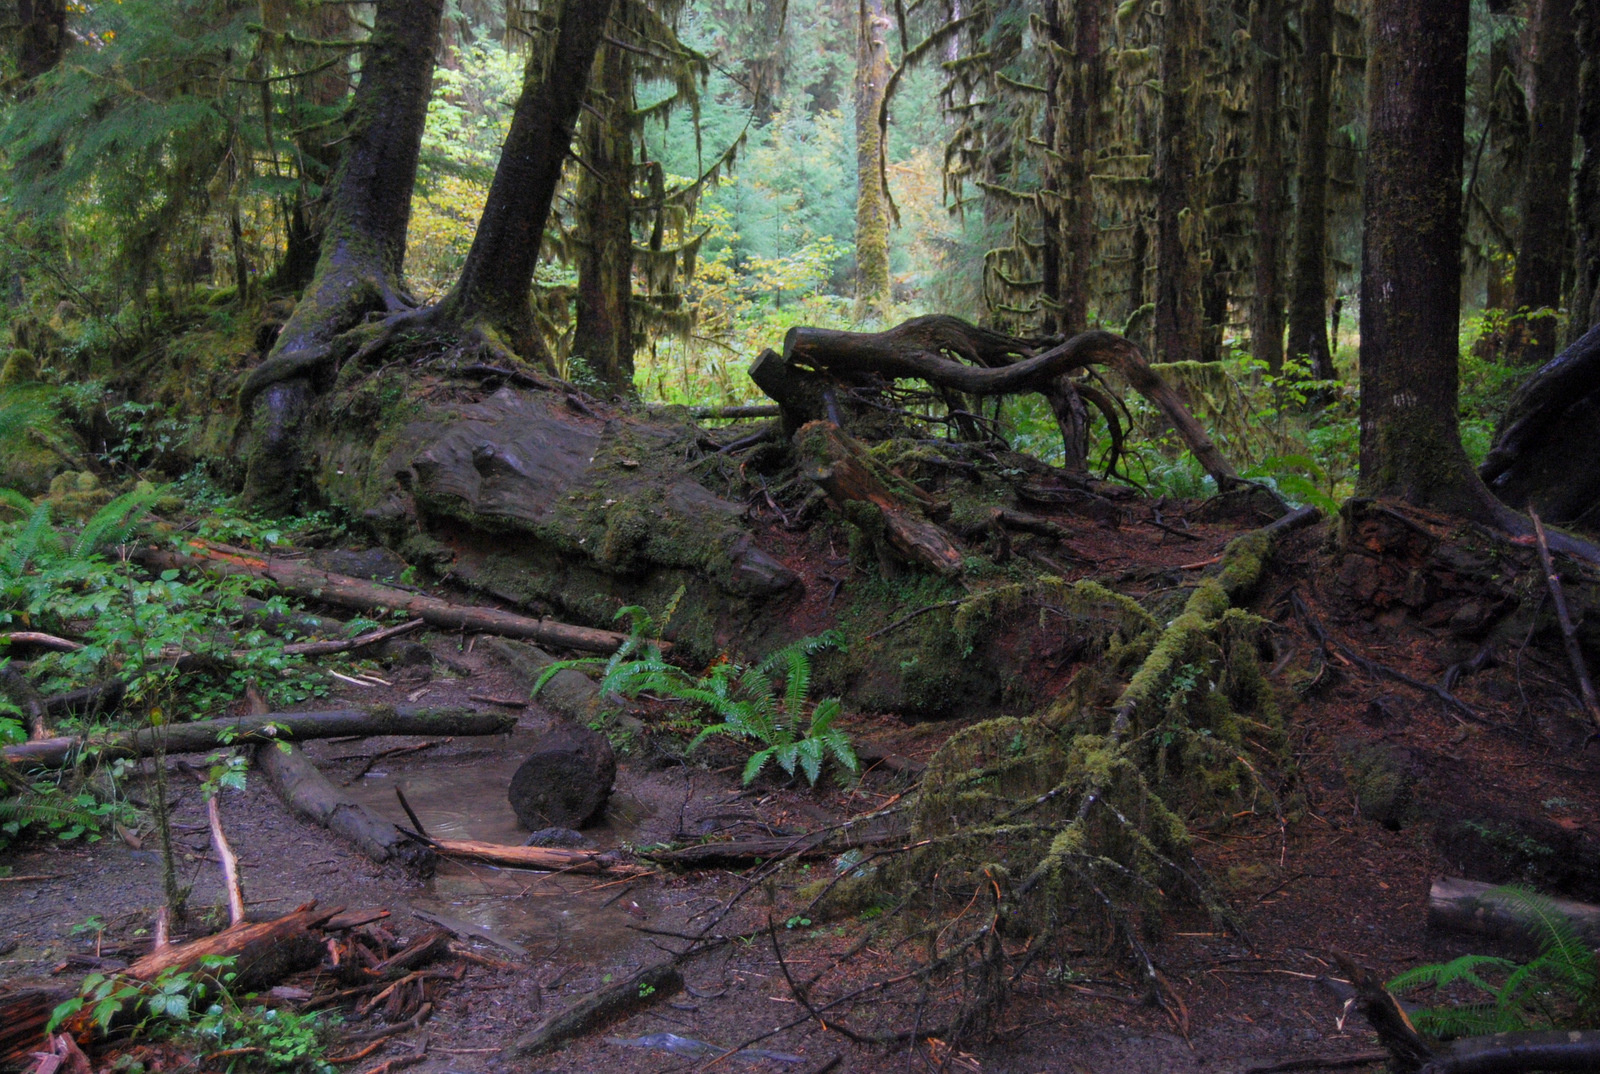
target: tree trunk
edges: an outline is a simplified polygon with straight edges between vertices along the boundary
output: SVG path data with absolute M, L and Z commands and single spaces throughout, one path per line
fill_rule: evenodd
M 1199 253 L 1204 225 L 1196 194 L 1199 180 L 1196 144 L 1197 55 L 1200 51 L 1202 33 L 1201 0 L 1167 0 L 1160 64 L 1161 102 L 1158 145 L 1156 154 L 1157 274 L 1155 305 L 1156 355 L 1162 363 L 1200 359 L 1204 341 Z
M 855 92 L 857 179 L 858 183 L 855 226 L 857 267 L 855 317 L 860 320 L 884 317 L 892 301 L 889 252 L 889 213 L 880 178 L 880 156 L 887 151 L 878 119 L 891 73 L 886 36 L 892 24 L 886 15 L 883 0 L 858 0 Z
M 529 293 L 550 208 L 572 140 L 573 129 L 588 89 L 596 54 L 615 0 L 569 0 L 563 5 L 553 59 L 541 79 L 531 59 L 488 198 L 459 280 L 438 307 L 443 321 L 481 327 L 493 343 L 522 357 L 554 367 L 535 329 Z
M 381 863 L 395 860 L 427 876 L 436 866 L 436 856 L 432 850 L 401 832 L 395 825 L 353 799 L 324 776 L 316 766 L 296 745 L 285 743 L 261 745 L 256 751 L 255 762 L 279 796 L 292 811 L 343 838 L 370 860 Z
M 344 155 L 327 194 L 325 234 L 313 282 L 278 337 L 271 355 L 252 373 L 241 390 L 241 414 L 254 419 L 245 494 L 260 506 L 286 514 L 297 505 L 303 481 L 302 430 L 314 385 L 337 360 L 334 340 L 373 311 L 395 312 L 409 305 L 403 293 L 402 268 L 420 144 L 431 88 L 443 0 L 385 0 L 377 5 L 373 31 L 363 52 L 362 78 L 352 101 L 352 117 Z
M 1490 0 L 1489 8 L 1491 41 L 1487 67 L 1488 89 L 1488 109 L 1485 136 L 1491 139 L 1492 151 L 1506 158 L 1520 138 L 1519 131 L 1525 118 L 1525 106 L 1517 79 L 1512 47 L 1514 36 L 1496 26 L 1514 5 L 1506 0 Z M 1503 259 L 1490 263 L 1486 291 L 1486 308 L 1494 310 L 1511 309 L 1510 264 L 1516 251 L 1508 247 L 1501 247 Z M 1496 203 L 1488 211 L 1497 212 L 1502 206 Z
M 1361 282 L 1361 448 L 1359 489 L 1364 496 L 1399 498 L 1419 506 L 1480 518 L 1490 512 L 1490 498 L 1468 462 L 1460 440 L 1457 421 L 1461 198 L 1469 0 L 1374 0 L 1371 26 L 1373 49 L 1368 62 L 1369 147 L 1365 191 L 1363 262 Z
M 1254 0 L 1251 10 L 1251 35 L 1254 48 L 1252 99 L 1252 143 L 1255 213 L 1254 285 L 1250 316 L 1252 356 L 1275 374 L 1281 370 L 1284 352 L 1284 304 L 1281 238 L 1285 189 L 1281 94 L 1284 40 L 1284 0 Z
M 1600 0 L 1581 0 L 1577 16 L 1577 45 L 1581 61 L 1578 80 L 1577 131 L 1582 143 L 1582 157 L 1577 173 L 1575 202 L 1577 250 L 1573 296 L 1571 301 L 1568 340 L 1569 345 L 1582 338 L 1592 326 L 1600 322 Z
M 1539 0 L 1535 22 L 1532 90 L 1530 98 L 1530 138 L 1519 206 L 1521 229 L 1514 281 L 1514 307 L 1526 320 L 1519 325 L 1507 357 L 1522 364 L 1542 365 L 1554 356 L 1557 337 L 1556 312 L 1561 305 L 1563 270 L 1568 254 L 1573 147 L 1579 67 L 1574 0 Z
M 590 374 L 627 396 L 633 393 L 634 345 L 631 310 L 632 297 L 633 241 L 632 235 L 634 154 L 630 120 L 634 99 L 633 55 L 617 44 L 601 45 L 596 63 L 598 82 L 590 110 L 585 114 L 580 138 L 583 164 L 577 183 L 577 213 L 580 224 L 575 332 L 570 353 L 581 358 Z
M 1332 379 L 1334 375 L 1327 333 L 1326 233 L 1327 229 L 1328 143 L 1330 111 L 1332 0 L 1304 0 L 1301 9 L 1301 114 L 1291 292 L 1288 319 L 1288 356 L 1306 363 L 1313 379 Z
M 68 41 L 66 30 L 67 5 L 65 0 L 18 0 L 16 7 L 16 23 L 14 31 L 16 76 L 25 91 L 28 84 L 57 66 L 64 54 Z

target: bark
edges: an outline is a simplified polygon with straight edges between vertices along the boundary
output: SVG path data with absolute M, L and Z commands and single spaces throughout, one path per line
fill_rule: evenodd
M 1251 36 L 1254 47 L 1252 99 L 1252 145 L 1255 211 L 1255 241 L 1250 330 L 1253 357 L 1274 373 L 1281 370 L 1284 352 L 1284 304 L 1281 238 L 1285 195 L 1281 97 L 1284 39 L 1284 0 L 1255 0 L 1251 9 Z
M 1451 1043 L 1445 1054 L 1437 1056 L 1422 1069 L 1423 1074 L 1519 1074 L 1532 1071 L 1555 1072 L 1559 1071 L 1592 1072 L 1600 1068 L 1600 1031 L 1561 1031 L 1506 1033 L 1461 1039 Z
M 1202 30 L 1201 0 L 1167 0 L 1160 64 L 1161 103 L 1155 179 L 1157 228 L 1155 318 L 1155 349 L 1160 362 L 1200 360 L 1204 342 L 1201 270 L 1198 253 L 1202 246 L 1203 214 L 1197 195 L 1199 176 L 1196 143 L 1198 62 Z
M 1086 332 L 1042 351 L 1032 342 L 981 329 L 951 316 L 917 317 L 880 333 L 858 333 L 806 327 L 792 328 L 786 335 L 783 356 L 767 350 L 751 367 L 750 376 L 783 410 L 786 431 L 793 433 L 807 422 L 826 418 L 841 423 L 836 388 L 878 384 L 885 379 L 921 379 L 932 385 L 977 396 L 1032 391 L 1048 393 L 1065 373 L 1099 363 L 1113 369 L 1162 411 L 1205 469 L 1225 489 L 1239 478 L 1174 390 L 1149 368 L 1136 347 L 1124 338 L 1105 331 Z M 956 355 L 971 365 L 947 356 Z
M 1533 373 L 1518 387 L 1497 429 L 1493 445 L 1479 472 L 1498 500 L 1518 510 L 1532 505 L 1549 523 L 1593 527 L 1596 521 L 1595 507 L 1600 503 L 1600 329 L 1598 325 L 1549 363 Z
M 1577 171 L 1575 196 L 1577 253 L 1573 294 L 1570 309 L 1568 344 L 1577 343 L 1600 319 L 1600 0 L 1580 0 L 1577 17 L 1577 34 L 1580 59 L 1576 128 L 1582 144 L 1581 160 Z
M 1365 191 L 1363 262 L 1361 285 L 1361 449 L 1359 489 L 1364 496 L 1399 498 L 1416 505 L 1472 517 L 1493 516 L 1492 500 L 1469 464 L 1460 441 L 1457 416 L 1462 162 L 1469 0 L 1445 0 L 1420 6 L 1407 0 L 1376 0 L 1372 14 L 1372 53 L 1368 62 L 1369 147 Z
M 645 1007 L 669 998 L 683 988 L 683 978 L 677 967 L 678 959 L 674 958 L 645 968 L 632 976 L 607 985 L 564 1010 L 547 1017 L 532 1029 L 517 1038 L 502 1054 L 512 1060 L 527 1059 L 555 1049 L 568 1040 L 590 1033 Z
M 520 824 L 529 831 L 555 827 L 579 829 L 593 822 L 603 813 L 611 793 L 616 774 L 616 758 L 608 739 L 587 727 L 572 724 L 558 727 L 543 738 L 512 776 L 507 796 Z
M 356 736 L 492 735 L 509 733 L 515 727 L 515 717 L 508 714 L 411 706 L 373 706 L 365 708 L 263 714 L 166 726 L 163 745 L 149 728 L 114 734 L 100 740 L 81 737 L 60 737 L 5 747 L 4 757 L 7 762 L 57 768 L 78 759 L 87 745 L 96 746 L 96 760 L 154 755 L 159 747 L 168 754 L 206 752 L 230 741 L 236 744 Z
M 1542 365 L 1554 356 L 1557 337 L 1556 312 L 1561 305 L 1563 270 L 1568 254 L 1573 147 L 1579 62 L 1576 33 L 1575 0 L 1539 0 L 1535 19 L 1532 91 L 1530 95 L 1530 137 L 1519 205 L 1521 228 L 1514 281 L 1514 308 L 1523 318 L 1507 357 L 1524 365 Z
M 1332 379 L 1334 375 L 1327 333 L 1327 271 L 1326 266 L 1328 162 L 1328 133 L 1331 102 L 1331 41 L 1333 0 L 1304 0 L 1301 9 L 1301 121 L 1296 183 L 1298 192 L 1294 222 L 1293 265 L 1288 322 L 1287 355 L 1306 363 L 1314 379 Z
M 498 865 L 506 867 L 589 874 L 607 873 L 626 876 L 647 874 L 653 870 L 619 861 L 614 853 L 590 850 L 529 846 L 512 846 L 464 840 L 442 840 L 433 844 L 440 853 L 450 857 Z
M 615 0 L 572 0 L 562 6 L 554 57 L 541 79 L 531 60 L 479 225 L 458 282 L 438 307 L 443 321 L 481 326 L 498 344 L 522 357 L 553 365 L 535 329 L 529 294 L 551 204 L 571 145 L 574 127 L 590 83 L 591 69 Z
M 1514 147 L 1524 140 L 1525 102 L 1517 77 L 1512 48 L 1514 36 L 1495 27 L 1499 17 L 1515 13 L 1507 0 L 1491 0 L 1489 5 L 1491 41 L 1487 70 L 1489 107 L 1485 134 L 1491 141 L 1492 150 L 1507 160 L 1523 151 Z M 1516 253 L 1511 246 L 1498 243 L 1503 260 L 1490 265 L 1486 290 L 1486 308 L 1496 310 L 1511 309 L 1510 262 Z M 1498 211 L 1500 206 L 1496 204 L 1489 212 Z M 1504 202 L 1514 202 L 1515 198 L 1507 197 Z
M 304 485 L 303 426 L 312 392 L 326 384 L 328 370 L 338 361 L 334 341 L 372 312 L 394 313 L 409 306 L 402 285 L 403 259 L 420 144 L 429 99 L 443 0 L 386 0 L 376 6 L 373 31 L 363 51 L 362 76 L 352 102 L 352 116 L 344 156 L 327 192 L 325 233 L 313 282 L 280 333 L 269 357 L 254 370 L 241 389 L 240 413 L 253 421 L 245 495 L 264 508 L 289 513 Z
M 1428 902 L 1428 925 L 1433 928 L 1481 936 L 1523 948 L 1537 949 L 1548 928 L 1531 919 L 1517 903 L 1493 896 L 1499 885 L 1454 878 L 1442 878 L 1432 882 Z M 1551 905 L 1588 944 L 1600 946 L 1600 906 L 1563 899 L 1550 899 Z
M 887 35 L 891 27 L 883 0 L 857 0 L 857 41 L 854 96 L 856 124 L 857 193 L 855 227 L 857 268 L 856 273 L 855 316 L 859 320 L 885 316 L 892 300 L 889 253 L 889 212 L 880 178 L 880 158 L 886 151 L 879 115 L 892 71 L 888 56 Z
M 1089 329 L 1089 300 L 1097 239 L 1093 177 L 1106 81 L 1103 35 L 1103 6 L 1090 0 L 1077 0 L 1072 6 L 1072 38 L 1069 52 L 1056 53 L 1051 72 L 1052 99 L 1047 105 L 1051 122 L 1047 139 L 1051 152 L 1048 167 L 1059 160 L 1054 212 L 1047 201 L 1046 216 L 1054 222 L 1059 248 L 1048 246 L 1045 251 L 1045 294 L 1057 304 L 1056 331 L 1069 337 Z M 1064 37 L 1065 23 L 1061 3 L 1048 5 L 1053 37 Z
M 67 0 L 17 0 L 14 43 L 17 79 L 25 90 L 28 84 L 58 66 L 69 41 L 66 30 Z
M 629 119 L 634 99 L 633 55 L 618 44 L 601 45 L 596 63 L 598 84 L 591 109 L 585 114 L 580 137 L 583 165 L 577 182 L 577 213 L 580 223 L 580 242 L 577 260 L 576 326 L 570 354 L 581 358 L 592 375 L 623 394 L 633 393 L 634 343 L 631 308 L 632 296 L 633 242 L 632 238 L 634 149 Z
M 499 635 L 592 652 L 611 653 L 627 639 L 623 634 L 527 617 L 489 607 L 467 606 L 374 582 L 322 570 L 303 560 L 271 557 L 224 546 L 195 543 L 187 554 L 148 549 L 138 553 L 140 562 L 154 569 L 197 569 L 220 575 L 247 575 L 274 582 L 281 591 L 334 606 L 365 611 L 383 609 L 403 611 L 408 617 L 418 618 L 439 629 Z
M 931 497 L 903 479 L 898 480 L 873 464 L 862 446 L 828 421 L 809 422 L 796 435 L 796 446 L 802 458 L 807 476 L 823 491 L 834 510 L 900 556 L 943 576 L 959 575 L 964 564 L 961 550 L 942 529 L 921 515 L 934 504 Z
M 402 833 L 395 825 L 354 800 L 325 777 L 298 747 L 285 743 L 270 743 L 259 747 L 256 753 L 256 764 L 282 800 L 297 814 L 339 835 L 372 861 L 381 863 L 395 860 L 425 875 L 432 872 L 437 860 L 433 850 Z

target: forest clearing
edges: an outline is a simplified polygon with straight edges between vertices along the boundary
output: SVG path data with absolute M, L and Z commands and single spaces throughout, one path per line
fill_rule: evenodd
M 564 1071 L 1516 1071 L 1600 1069 L 1600 557 L 1594 402 L 1600 387 L 1600 19 L 1583 0 L 1224 0 L 746 4 L 709 0 L 120 0 L 15 0 L 0 10 L 0 288 L 0 991 L 0 1069 L 39 1074 Z

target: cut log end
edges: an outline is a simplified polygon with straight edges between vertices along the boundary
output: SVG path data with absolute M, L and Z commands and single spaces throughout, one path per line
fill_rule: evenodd
M 538 747 L 513 774 L 507 795 L 521 825 L 530 830 L 552 827 L 581 828 L 599 817 L 608 802 L 616 774 L 615 754 L 607 739 L 591 729 L 570 724 L 560 727 L 540 740 Z

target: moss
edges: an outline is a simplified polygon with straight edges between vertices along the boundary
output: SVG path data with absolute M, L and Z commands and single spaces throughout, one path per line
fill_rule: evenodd
M 39 365 L 31 351 L 18 348 L 11 350 L 0 369 L 0 389 L 19 384 L 36 382 L 39 378 Z

